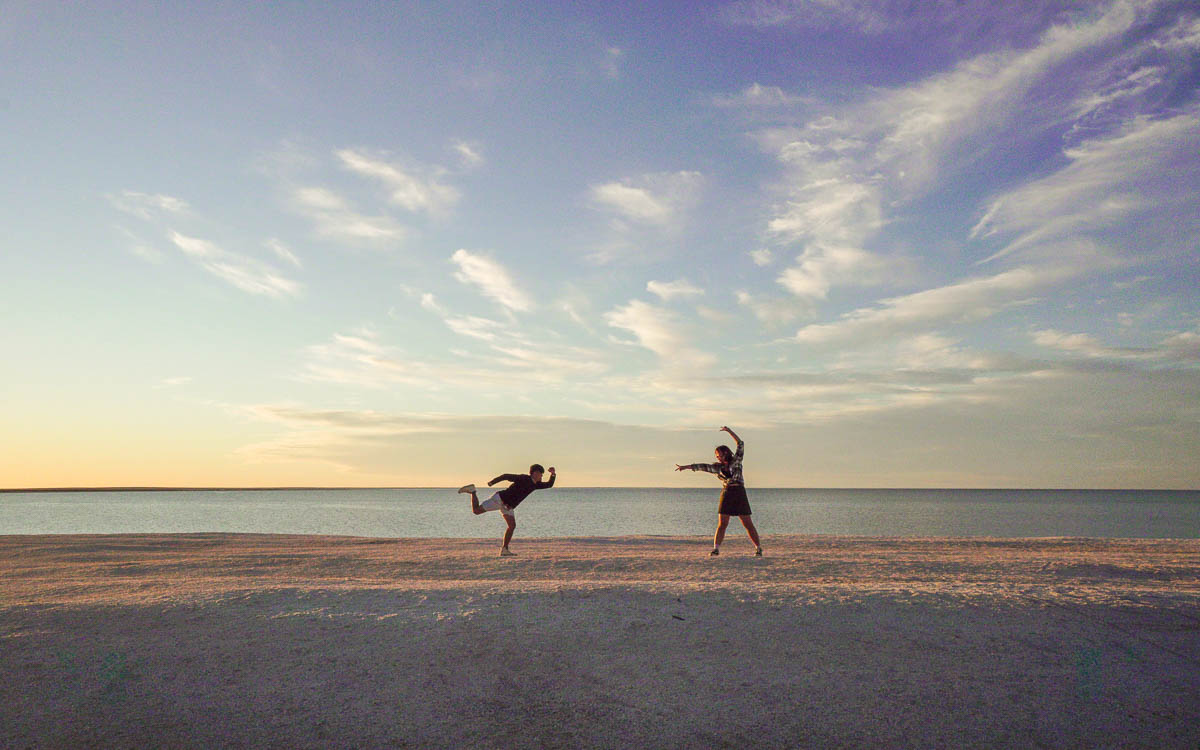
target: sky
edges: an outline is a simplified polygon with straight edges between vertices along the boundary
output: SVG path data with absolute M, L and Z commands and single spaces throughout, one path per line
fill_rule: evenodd
M 664 3 L 412 2 L 278 3 L 0 2 L 0 487 L 127 486 L 455 486 L 545 463 L 569 486 L 716 486 L 710 475 L 673 472 L 675 463 L 709 462 L 727 424 L 745 440 L 749 487 L 981 487 L 1200 488 L 1200 7 L 1188 1 L 1057 2 L 798 0 Z

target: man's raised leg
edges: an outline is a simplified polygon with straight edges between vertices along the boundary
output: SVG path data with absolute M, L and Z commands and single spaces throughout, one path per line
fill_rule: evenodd
M 487 512 L 483 509 L 482 509 L 478 500 L 476 492 L 476 488 L 474 484 L 469 484 L 462 487 L 457 491 L 461 494 L 470 494 L 472 512 L 477 515 Z

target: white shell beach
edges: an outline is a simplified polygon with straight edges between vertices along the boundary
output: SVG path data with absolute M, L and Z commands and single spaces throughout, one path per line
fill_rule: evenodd
M 0 723 L 9 747 L 1033 747 L 1197 747 L 1200 734 L 1200 540 L 850 538 L 819 536 L 764 537 L 766 556 L 757 560 L 748 541 L 731 533 L 719 558 L 708 558 L 709 540 L 703 537 L 517 538 L 514 558 L 499 558 L 496 541 L 221 534 L 0 536 Z

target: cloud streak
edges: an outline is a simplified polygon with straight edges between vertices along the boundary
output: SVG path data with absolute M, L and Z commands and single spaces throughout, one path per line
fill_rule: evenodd
M 209 241 L 172 231 L 168 237 L 174 245 L 204 270 L 237 288 L 249 293 L 278 299 L 298 296 L 302 290 L 302 284 L 285 277 L 273 267 L 257 260 L 226 251 Z
M 389 202 L 410 212 L 439 216 L 447 213 L 459 202 L 460 194 L 457 189 L 440 181 L 445 171 L 437 168 L 424 175 L 416 175 L 383 157 L 372 155 L 356 149 L 342 149 L 334 152 L 345 168 L 359 175 L 381 181 L 389 192 Z M 464 143 L 458 143 L 458 152 L 464 160 L 475 164 L 482 160 L 476 152 Z
M 1136 5 L 1116 2 L 1044 31 L 1027 50 L 985 52 L 961 62 L 953 69 L 900 88 L 878 92 L 863 101 L 836 108 L 796 128 L 769 128 L 758 131 L 759 142 L 779 159 L 790 185 L 766 227 L 777 242 L 802 247 L 794 265 L 782 272 L 777 281 L 796 296 L 820 301 L 838 286 L 882 283 L 895 275 L 897 259 L 872 248 L 882 230 L 900 218 L 905 207 L 957 173 L 973 168 L 998 139 L 998 133 L 1013 133 L 1013 139 L 1070 120 L 1079 101 L 1106 83 L 1116 72 L 1104 69 L 1095 77 L 1080 77 L 1073 89 L 1049 97 L 1037 87 L 1075 79 L 1062 73 L 1078 60 L 1115 42 L 1144 19 Z M 828 13 L 844 18 L 863 17 L 873 6 L 854 3 L 807 3 L 773 7 L 786 18 Z M 999 209 L 989 214 L 988 221 L 1008 220 Z M 1061 180 L 1082 185 L 1069 172 Z M 1087 191 L 1092 199 L 1101 191 L 1097 188 Z M 1115 197 L 1100 206 L 1114 205 Z
M 655 173 L 594 185 L 589 189 L 589 198 L 597 208 L 609 212 L 622 221 L 643 225 L 670 227 L 681 221 L 685 212 L 695 203 L 705 179 L 698 171 L 682 171 L 673 173 Z
M 639 300 L 632 301 L 605 314 L 605 319 L 611 327 L 622 329 L 632 334 L 639 345 L 655 353 L 665 367 L 673 369 L 680 368 L 708 368 L 717 361 L 713 355 L 699 350 L 691 345 L 687 329 L 671 311 Z
M 373 246 L 392 246 L 405 239 L 409 233 L 408 229 L 390 217 L 384 216 L 367 216 L 356 211 L 350 203 L 332 190 L 316 185 L 293 189 L 292 196 L 294 209 L 313 223 L 319 236 L 333 240 Z
M 123 212 L 144 220 L 150 220 L 164 216 L 177 216 L 186 213 L 191 209 L 184 200 L 172 196 L 161 194 L 150 194 L 136 191 L 126 190 L 116 194 L 110 194 L 106 196 L 109 201 L 114 207 Z
M 647 290 L 666 302 L 676 299 L 701 296 L 705 291 L 695 286 L 685 279 L 681 279 L 671 282 L 663 282 L 652 280 L 647 283 Z
M 798 331 L 795 337 L 801 343 L 820 344 L 847 341 L 865 341 L 878 340 L 898 332 L 934 324 L 939 325 L 984 319 L 1019 300 L 1077 275 L 1077 271 L 1066 267 L 1053 270 L 1026 268 L 1017 268 L 986 277 L 978 277 L 907 295 L 883 300 L 876 306 L 857 309 L 844 315 L 834 323 L 808 325 Z
M 463 249 L 459 249 L 451 256 L 451 260 L 458 268 L 454 275 L 460 282 L 476 287 L 485 295 L 510 311 L 519 312 L 528 312 L 535 306 L 532 298 L 513 278 L 506 268 L 490 257 Z
M 1065 152 L 1069 164 L 1050 176 L 1036 180 L 997 198 L 971 232 L 972 238 L 983 239 L 999 235 L 1015 235 L 1014 239 L 983 261 L 990 262 L 1014 253 L 1026 257 L 1040 253 L 1064 238 L 1085 235 L 1113 238 L 1113 231 L 1129 225 L 1170 223 L 1175 216 L 1200 216 L 1200 177 L 1191 169 L 1177 166 L 1200 151 L 1200 112 L 1195 110 L 1164 119 L 1135 118 L 1113 137 L 1093 139 Z

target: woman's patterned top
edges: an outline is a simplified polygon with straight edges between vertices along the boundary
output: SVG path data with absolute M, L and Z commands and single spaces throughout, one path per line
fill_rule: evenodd
M 693 464 L 688 467 L 693 470 L 715 474 L 722 482 L 724 487 L 735 486 L 744 486 L 742 463 L 744 454 L 744 443 L 741 439 L 737 439 L 737 447 L 731 463 L 727 465 L 720 463 L 705 464 L 701 463 Z

